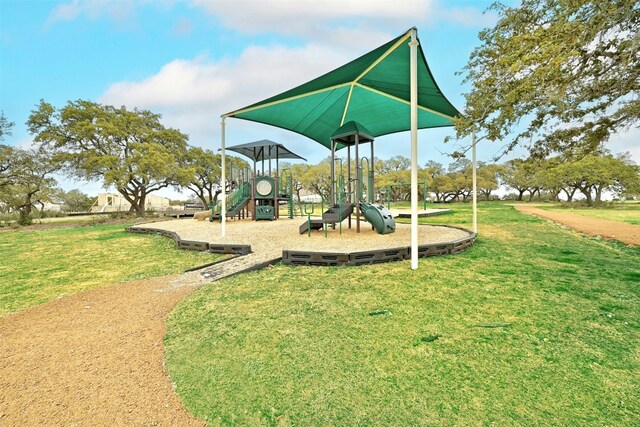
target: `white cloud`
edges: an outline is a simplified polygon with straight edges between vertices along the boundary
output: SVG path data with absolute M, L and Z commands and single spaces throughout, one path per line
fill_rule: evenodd
M 48 20 L 49 24 L 60 21 L 64 22 L 67 21 L 71 21 L 77 18 L 80 14 L 80 8 L 78 0 L 73 0 L 72 2 L 58 5 L 50 14 Z
M 159 108 L 176 107 L 188 105 L 196 107 L 203 104 L 211 104 L 228 95 L 230 91 L 230 82 L 220 73 L 218 65 L 207 61 L 205 57 L 199 57 L 192 60 L 175 60 L 162 67 L 159 73 L 144 80 L 136 82 L 121 82 L 113 84 L 103 97 L 103 101 L 111 103 L 118 102 L 128 105 Z
M 474 7 L 456 8 L 441 0 L 404 0 L 396 2 L 385 0 L 191 0 L 191 5 L 203 10 L 217 19 L 225 27 L 244 34 L 257 34 L 272 33 L 303 38 L 307 40 L 322 40 L 341 43 L 358 47 L 389 38 L 388 34 L 395 35 L 413 26 L 426 26 L 442 20 L 457 25 L 480 27 L 491 25 L 495 22 L 495 13 L 483 14 L 481 10 Z M 173 9 L 176 0 L 71 0 L 53 7 L 46 22 L 47 27 L 59 22 L 67 22 L 82 18 L 96 20 L 105 18 L 119 25 L 130 24 L 138 9 L 149 5 L 168 13 Z M 172 32 L 178 35 L 190 34 L 192 23 L 183 18 L 175 24 Z
M 457 8 L 438 8 L 437 13 L 439 19 L 442 19 L 452 23 L 462 25 L 466 27 L 492 27 L 497 21 L 498 17 L 495 12 L 485 12 L 473 7 Z
M 211 147 L 213 137 L 218 142 L 220 115 L 284 91 L 330 70 L 353 58 L 352 54 L 320 45 L 309 45 L 298 48 L 289 48 L 277 45 L 273 46 L 250 46 L 235 59 L 229 58 L 215 61 L 203 55 L 187 60 L 175 60 L 165 65 L 154 75 L 139 81 L 118 82 L 111 85 L 98 101 L 102 103 L 147 109 L 163 114 L 163 123 L 190 134 L 190 144 Z M 234 121 L 232 133 L 242 130 L 245 139 L 255 136 L 257 140 L 266 136 L 263 131 L 266 126 L 249 126 L 243 121 Z M 274 133 L 282 134 L 280 130 L 271 129 L 271 137 L 275 137 Z
M 257 34 L 272 33 L 303 38 L 307 40 L 338 42 L 359 48 L 365 42 L 370 46 L 408 29 L 413 26 L 428 26 L 441 21 L 473 28 L 479 28 L 492 25 L 496 20 L 495 12 L 484 14 L 481 10 L 474 7 L 457 8 L 449 7 L 449 3 L 436 0 L 405 0 L 393 2 L 385 0 L 192 0 L 193 5 L 201 8 L 219 20 L 222 25 L 244 34 Z
M 636 127 L 633 127 L 612 135 L 609 141 L 605 146 L 615 153 L 629 152 L 635 163 L 640 165 L 640 129 Z
M 105 18 L 120 25 L 132 19 L 135 15 L 136 9 L 141 6 L 147 4 L 154 4 L 149 0 L 71 0 L 71 1 L 57 5 L 50 13 L 45 25 L 47 27 L 59 22 L 67 22 L 82 18 L 86 18 L 94 21 Z
M 397 2 L 390 2 L 386 0 L 292 0 L 248 1 L 240 2 L 233 0 L 193 0 L 193 4 L 202 8 L 219 19 L 223 25 L 241 32 L 252 34 L 270 32 L 314 38 L 319 36 L 318 32 L 323 33 L 329 29 L 339 27 L 359 26 L 366 22 L 369 28 L 376 24 L 385 28 L 416 19 L 422 20 L 432 15 L 433 0 L 405 0 Z

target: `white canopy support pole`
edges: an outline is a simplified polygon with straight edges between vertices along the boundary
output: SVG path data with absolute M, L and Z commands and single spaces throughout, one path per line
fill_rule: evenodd
M 477 170 L 476 147 L 476 137 L 475 126 L 472 131 L 472 171 L 473 207 L 473 232 L 477 234 Z
M 375 188 L 374 181 L 374 167 L 375 163 L 374 158 L 374 142 L 373 140 L 370 142 L 371 146 L 371 158 L 369 168 L 369 176 L 370 174 L 369 184 L 370 188 L 368 188 L 369 190 L 369 198 L 368 202 L 373 204 L 374 202 L 374 192 Z
M 362 188 L 360 163 L 359 152 L 359 136 L 357 132 L 355 135 L 355 161 L 356 183 L 355 197 L 356 209 L 356 232 L 360 234 L 360 217 L 362 212 L 361 209 L 361 196 L 362 198 L 361 190 Z
M 225 121 L 226 117 L 222 115 L 221 122 L 221 187 L 222 191 L 221 193 L 222 197 L 221 206 L 221 233 L 222 237 L 225 237 L 226 215 L 226 170 L 225 165 L 226 161 L 225 148 Z
M 336 203 L 336 192 L 335 169 L 335 155 L 336 143 L 332 138 L 331 143 L 331 155 L 330 178 L 331 182 L 330 193 L 330 203 L 332 208 Z
M 347 145 L 347 191 L 348 195 L 347 200 L 350 205 L 352 202 L 352 193 L 351 170 L 351 156 L 350 145 Z M 348 227 L 350 230 L 352 225 L 351 222 L 351 215 L 349 215 L 348 218 Z
M 418 111 L 417 107 L 418 103 L 417 60 L 417 49 L 418 45 L 417 36 L 417 31 L 414 27 L 411 31 L 410 54 L 410 113 L 411 135 L 411 269 L 414 270 L 418 269 L 418 158 L 417 141 L 418 119 Z

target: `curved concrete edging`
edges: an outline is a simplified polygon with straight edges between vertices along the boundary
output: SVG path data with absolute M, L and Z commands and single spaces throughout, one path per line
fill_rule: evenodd
M 358 265 L 367 265 L 411 259 L 411 246 L 403 246 L 394 248 L 376 249 L 368 251 L 346 252 L 322 252 L 287 250 L 283 250 L 282 263 L 288 265 L 327 266 Z M 457 254 L 469 248 L 475 243 L 476 233 L 461 227 L 443 225 L 439 226 L 458 229 L 467 232 L 469 236 L 449 242 L 419 245 L 418 250 L 418 257 L 428 257 Z
M 276 257 L 267 261 L 262 260 L 252 263 L 243 258 L 241 268 L 231 269 L 228 274 L 222 274 L 209 276 L 216 279 L 244 272 L 257 270 L 279 261 L 286 265 L 327 266 L 356 265 L 368 265 L 410 259 L 411 255 L 410 245 L 392 248 L 376 249 L 367 251 L 345 252 L 320 252 L 283 249 L 281 257 Z M 132 233 L 152 234 L 159 234 L 173 239 L 178 247 L 183 249 L 242 255 L 247 255 L 252 253 L 250 245 L 232 244 L 214 244 L 200 241 L 182 240 L 177 233 L 171 231 L 140 227 L 130 227 L 125 230 Z M 463 252 L 474 244 L 476 239 L 476 233 L 462 227 L 443 225 L 437 226 L 458 229 L 467 233 L 466 237 L 449 242 L 419 245 L 419 257 L 428 257 L 457 254 Z M 217 263 L 227 265 L 241 257 L 234 257 Z M 207 277 L 209 270 L 202 273 Z M 239 259 L 236 263 L 240 263 Z
M 214 253 L 230 254 L 245 255 L 251 253 L 251 246 L 242 244 L 212 244 L 207 242 L 187 240 L 181 239 L 177 233 L 171 231 L 152 228 L 139 227 L 135 226 L 125 228 L 125 231 L 133 233 L 144 234 L 158 234 L 173 239 L 178 248 L 187 250 L 206 251 Z

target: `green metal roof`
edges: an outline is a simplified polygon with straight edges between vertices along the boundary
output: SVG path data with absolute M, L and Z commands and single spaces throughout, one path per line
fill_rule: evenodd
M 324 75 L 278 95 L 223 115 L 267 124 L 290 130 L 308 137 L 330 149 L 331 137 L 338 128 L 350 121 L 359 122 L 367 128 L 373 137 L 410 130 L 410 83 L 409 50 L 410 30 L 372 51 Z M 430 71 L 421 46 L 418 50 L 418 128 L 453 126 L 452 118 L 460 114 L 441 92 Z
M 257 141 L 226 147 L 227 150 L 234 151 L 247 157 L 254 161 L 265 160 L 270 158 L 274 160 L 279 159 L 298 159 L 306 161 L 306 159 L 294 153 L 282 144 L 267 140 L 261 140 Z
M 341 143 L 350 145 L 354 143 L 355 139 L 355 135 L 357 134 L 359 138 L 359 142 L 369 142 L 374 140 L 372 133 L 363 125 L 354 121 L 350 121 L 345 123 L 337 130 L 334 133 L 331 137 L 332 140 L 337 141 Z

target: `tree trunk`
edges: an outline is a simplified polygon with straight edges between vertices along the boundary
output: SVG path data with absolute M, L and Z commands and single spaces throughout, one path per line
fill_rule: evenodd
M 527 201 L 532 202 L 533 200 L 533 198 L 535 194 L 535 190 L 533 191 L 529 190 L 529 200 Z
M 596 197 L 595 198 L 595 202 L 596 204 L 600 204 L 601 202 L 602 190 L 602 186 L 594 186 L 595 188 L 595 193 Z
M 580 191 L 585 195 L 587 203 L 587 206 L 592 206 L 593 204 L 591 191 L 591 187 L 589 186 L 585 187 L 580 187 Z
M 215 191 L 213 198 L 214 204 L 217 204 L 218 202 L 219 195 L 223 192 L 220 189 Z
M 578 188 L 575 187 L 571 187 L 571 191 L 570 191 L 565 188 L 562 189 L 562 191 L 564 191 L 567 197 L 567 202 L 572 202 L 573 197 Z
M 519 193 L 517 199 L 517 201 L 523 201 L 523 196 L 525 191 L 524 189 L 522 190 L 517 190 Z
M 139 217 L 144 217 L 145 213 L 146 194 L 143 193 L 137 201 L 136 199 L 135 209 L 136 215 Z
M 29 203 L 29 205 L 19 208 L 19 218 L 18 223 L 21 225 L 26 225 L 31 224 L 31 220 L 30 216 L 32 209 L 31 205 Z

